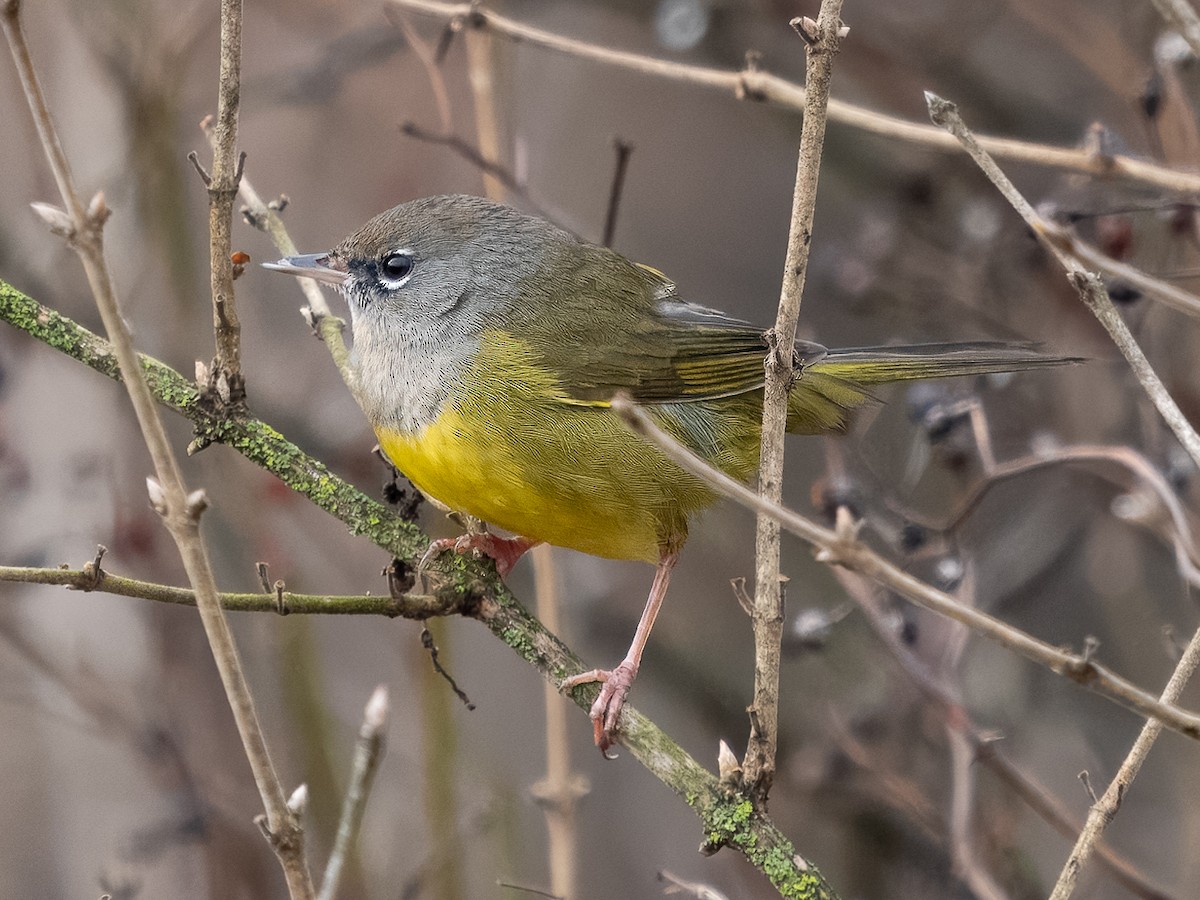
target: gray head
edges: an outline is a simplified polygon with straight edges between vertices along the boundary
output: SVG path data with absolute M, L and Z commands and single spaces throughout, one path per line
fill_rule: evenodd
M 349 302 L 356 335 L 375 326 L 449 326 L 468 332 L 479 329 L 503 313 L 522 295 L 522 286 L 544 260 L 549 245 L 575 244 L 578 239 L 545 221 L 482 198 L 464 195 L 445 195 L 403 203 L 375 217 L 327 253 L 285 258 L 266 267 L 335 285 Z
M 435 418 L 476 353 L 484 331 L 501 323 L 515 304 L 529 300 L 530 289 L 544 279 L 532 277 L 546 260 L 560 255 L 562 248 L 579 243 L 575 237 L 546 222 L 476 196 L 453 195 L 414 200 L 382 213 L 327 253 L 288 257 L 265 267 L 334 285 L 346 298 L 350 307 L 354 336 L 352 391 L 374 425 L 405 433 L 415 433 Z

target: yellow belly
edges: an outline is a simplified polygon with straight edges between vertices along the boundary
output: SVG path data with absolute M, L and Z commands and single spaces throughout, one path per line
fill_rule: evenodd
M 468 513 L 491 524 L 526 537 L 604 557 L 658 561 L 662 539 L 660 524 L 651 510 L 657 504 L 652 497 L 649 504 L 621 496 L 629 493 L 604 484 L 599 472 L 571 477 L 540 470 L 541 465 L 556 465 L 521 441 L 508 442 L 486 428 L 487 423 L 469 422 L 457 411 L 447 411 L 417 435 L 404 435 L 380 429 L 376 432 L 382 449 L 394 463 L 423 493 L 458 511 Z
M 576 405 L 564 399 L 555 375 L 538 366 L 528 347 L 502 331 L 485 332 L 477 359 L 454 388 L 436 419 L 413 434 L 376 426 L 376 434 L 386 455 L 422 492 L 450 507 L 522 536 L 600 556 L 657 562 L 664 551 L 677 551 L 686 537 L 689 516 L 715 499 L 711 491 L 625 427 L 606 406 Z M 712 424 L 706 412 L 699 422 L 699 431 L 709 431 Z M 695 404 L 682 417 L 699 415 L 704 411 Z

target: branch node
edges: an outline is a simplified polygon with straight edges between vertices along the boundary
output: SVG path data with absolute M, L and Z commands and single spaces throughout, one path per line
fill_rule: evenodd
M 245 222 L 252 227 L 261 231 L 266 231 L 267 217 L 256 212 L 247 205 L 243 205 L 239 208 L 239 212 Z
M 309 798 L 308 785 L 301 783 L 293 792 L 287 801 L 287 809 L 297 820 L 303 817 L 307 808 Z
M 790 20 L 789 24 L 807 46 L 813 46 L 817 44 L 820 34 L 817 22 L 813 18 L 806 16 L 794 18 Z
M 72 589 L 89 592 L 98 588 L 106 575 L 101 566 L 101 562 L 108 549 L 103 545 L 98 543 L 95 557 L 83 566 L 82 573 L 83 577 L 75 584 L 71 586 Z
M 274 844 L 274 837 L 269 828 L 268 820 L 266 815 L 260 813 L 254 817 L 253 822 L 259 829 L 263 837 L 270 843 Z
M 956 104 L 930 91 L 925 91 L 924 96 L 931 121 L 938 126 L 952 131 L 963 124 Z
M 733 591 L 734 595 L 743 611 L 749 617 L 753 617 L 754 613 L 754 605 L 753 600 L 746 588 L 747 579 L 743 576 L 738 577 L 730 580 L 730 584 Z
M 1091 783 L 1089 772 L 1087 770 L 1083 770 L 1078 773 L 1078 778 L 1083 785 L 1093 804 L 1098 803 L 1098 797 Z

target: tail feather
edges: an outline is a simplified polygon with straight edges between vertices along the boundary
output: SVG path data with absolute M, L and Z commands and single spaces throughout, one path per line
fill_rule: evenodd
M 899 381 L 1007 372 L 1079 363 L 1081 358 L 1046 355 L 1033 343 L 963 342 L 953 343 L 832 350 L 805 368 L 790 395 L 788 427 L 790 431 L 810 434 L 841 430 L 850 411 L 874 400 L 868 387 Z

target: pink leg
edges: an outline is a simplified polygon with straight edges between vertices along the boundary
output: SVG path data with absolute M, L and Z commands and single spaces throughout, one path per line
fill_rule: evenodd
M 476 551 L 494 560 L 499 575 L 504 579 L 524 553 L 542 541 L 522 537 L 504 538 L 486 532 L 475 534 L 465 534 L 456 538 L 440 539 L 432 542 L 420 562 L 419 569 L 424 569 L 429 562 L 446 550 L 453 549 L 460 554 Z
M 597 669 L 565 679 L 559 688 L 563 690 L 570 690 L 582 684 L 601 682 L 603 686 L 590 711 L 590 717 L 593 722 L 595 743 L 606 757 L 608 748 L 614 743 L 621 711 L 639 669 L 641 656 L 669 585 L 670 575 L 679 555 L 673 552 L 662 555 L 658 565 L 652 587 L 633 640 L 625 659 L 613 670 Z

